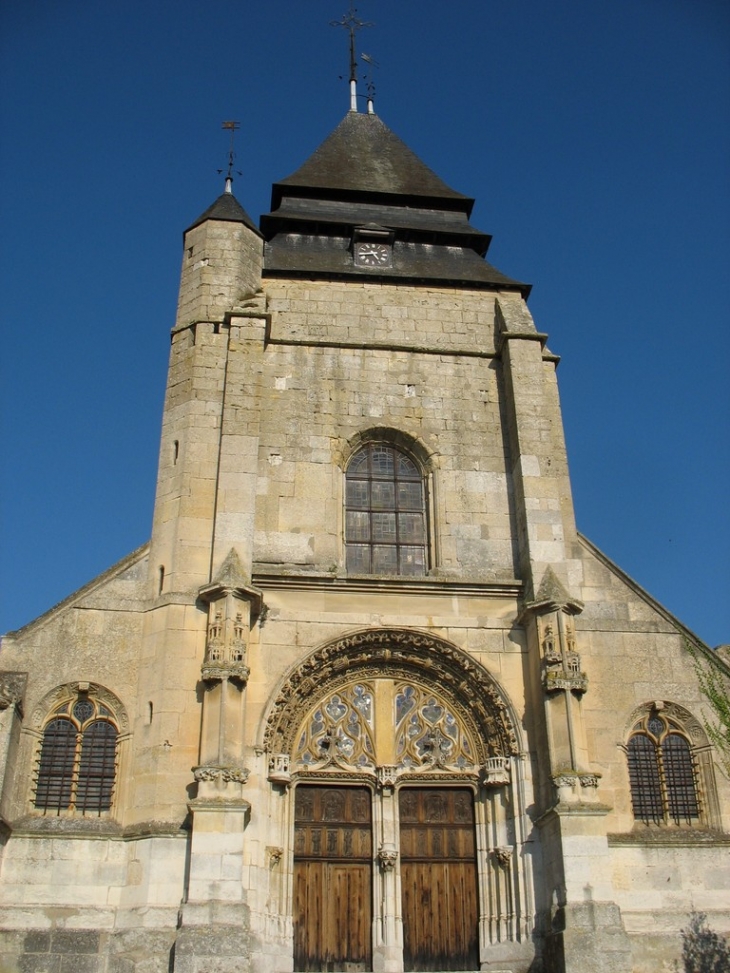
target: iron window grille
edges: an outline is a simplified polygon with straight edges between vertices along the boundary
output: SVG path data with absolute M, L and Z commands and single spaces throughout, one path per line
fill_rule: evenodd
M 635 725 L 627 747 L 629 776 L 634 817 L 646 824 L 692 824 L 700 819 L 700 806 L 696 772 L 690 743 L 679 726 L 653 711 Z
M 116 775 L 118 730 L 112 721 L 112 715 L 106 707 L 83 694 L 74 701 L 64 704 L 56 710 L 44 729 L 36 767 L 35 808 L 44 812 L 90 814 L 100 814 L 111 809 Z
M 427 568 L 427 530 L 424 474 L 415 461 L 397 448 L 383 443 L 370 443 L 357 450 L 346 470 L 345 527 L 346 565 L 349 573 L 385 575 L 425 575 Z

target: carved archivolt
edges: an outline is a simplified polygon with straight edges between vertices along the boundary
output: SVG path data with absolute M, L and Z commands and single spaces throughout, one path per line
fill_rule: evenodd
M 413 681 L 435 693 L 450 704 L 468 727 L 472 727 L 475 750 L 475 763 L 485 763 L 490 757 L 516 755 L 519 751 L 515 729 L 507 704 L 488 671 L 468 655 L 443 639 L 416 631 L 397 629 L 374 629 L 355 633 L 329 643 L 315 651 L 292 671 L 280 689 L 271 707 L 265 730 L 263 744 L 269 753 L 292 753 L 299 742 L 296 738 L 305 718 L 319 700 L 356 680 L 364 682 L 379 677 Z
M 31 727 L 39 731 L 49 716 L 56 712 L 61 705 L 76 700 L 81 692 L 96 701 L 99 705 L 106 708 L 116 723 L 121 733 L 129 732 L 129 721 L 125 708 L 117 696 L 104 687 L 94 683 L 82 682 L 73 682 L 58 687 L 47 693 L 35 707 L 30 722 Z

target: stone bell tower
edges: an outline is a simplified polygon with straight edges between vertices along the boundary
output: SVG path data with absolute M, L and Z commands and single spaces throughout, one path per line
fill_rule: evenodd
M 685 646 L 692 635 L 576 531 L 556 376 L 557 360 L 527 308 L 529 286 L 500 272 L 485 259 L 491 238 L 470 223 L 473 200 L 447 186 L 371 111 L 362 114 L 354 107 L 297 171 L 273 184 L 271 209 L 256 228 L 230 187 L 184 233 L 180 294 L 171 347 L 151 542 L 4 642 L 0 692 L 0 921 L 0 964 L 11 970 L 81 966 L 90 973 L 283 973 L 332 970 L 433 973 L 446 969 L 520 973 L 648 973 L 677 959 L 676 939 L 691 907 L 730 915 L 717 858 L 727 852 L 727 792 L 702 723 L 702 694 Z

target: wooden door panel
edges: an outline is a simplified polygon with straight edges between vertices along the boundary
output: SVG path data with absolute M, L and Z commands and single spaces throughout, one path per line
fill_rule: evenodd
M 466 970 L 478 968 L 478 907 L 473 800 L 471 792 L 465 789 L 409 788 L 400 791 L 401 867 L 404 932 L 404 961 L 406 970 Z
M 298 971 L 363 971 L 371 969 L 371 899 L 372 865 L 371 796 L 366 788 L 327 788 L 306 785 L 298 787 L 295 797 L 294 918 L 294 969 Z

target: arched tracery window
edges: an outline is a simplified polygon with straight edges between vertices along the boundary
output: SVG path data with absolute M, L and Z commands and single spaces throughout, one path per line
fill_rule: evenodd
M 448 701 L 410 680 L 373 679 L 341 687 L 324 698 L 309 714 L 302 725 L 294 751 L 293 770 L 315 770 L 343 767 L 373 772 L 377 764 L 387 763 L 406 772 L 436 769 L 451 771 L 476 771 L 477 762 L 470 732 Z M 382 751 L 379 755 L 376 748 L 376 736 Z
M 345 524 L 346 563 L 348 572 L 385 575 L 425 575 L 427 568 L 427 530 L 425 480 L 423 471 L 413 458 L 394 446 L 380 442 L 372 442 L 361 447 L 352 457 L 346 469 Z
M 45 812 L 75 812 L 81 814 L 98 814 L 111 809 L 116 775 L 118 731 L 112 712 L 102 702 L 80 691 L 76 697 L 57 706 L 45 724 L 37 760 L 34 799 L 34 807 Z
M 634 817 L 647 824 L 656 823 L 690 824 L 699 821 L 701 815 L 696 768 L 691 744 L 681 723 L 667 715 L 653 710 L 634 725 L 627 747 L 628 766 Z

